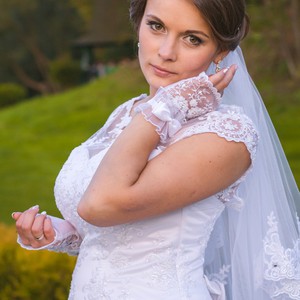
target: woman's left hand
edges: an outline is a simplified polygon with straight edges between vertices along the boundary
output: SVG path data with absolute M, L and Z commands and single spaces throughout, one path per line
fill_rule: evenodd
M 54 240 L 55 236 L 55 232 L 50 218 L 48 218 L 45 212 L 38 214 L 39 206 L 37 205 L 23 212 L 15 212 L 11 215 L 16 222 L 16 229 L 21 241 L 25 246 L 29 246 L 35 248 L 39 248 L 50 244 Z

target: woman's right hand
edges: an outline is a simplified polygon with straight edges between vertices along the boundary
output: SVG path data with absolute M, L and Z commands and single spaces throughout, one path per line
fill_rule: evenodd
M 33 248 L 39 248 L 47 245 L 54 241 L 55 236 L 55 232 L 50 218 L 44 212 L 38 215 L 39 209 L 39 205 L 33 207 L 23 212 L 13 212 L 12 217 L 16 222 L 16 229 L 22 243 L 26 246 L 30 246 Z
M 159 88 L 153 98 L 146 102 L 142 103 L 135 108 L 135 112 L 143 114 L 144 118 L 155 126 L 156 130 L 160 137 L 161 142 L 165 143 L 170 138 L 176 134 L 188 120 L 196 118 L 206 118 L 209 113 L 215 111 L 220 104 L 223 91 L 228 86 L 232 79 L 236 70 L 236 65 L 229 67 L 216 74 L 209 76 L 204 72 L 194 77 L 184 79 L 164 87 Z

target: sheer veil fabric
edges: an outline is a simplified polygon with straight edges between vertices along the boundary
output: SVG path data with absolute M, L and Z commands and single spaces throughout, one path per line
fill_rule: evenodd
M 226 208 L 216 224 L 206 251 L 206 262 L 205 269 L 207 277 L 222 280 L 226 279 L 225 289 L 228 299 L 239 300 L 292 299 L 300 299 L 300 250 L 299 223 L 297 215 L 300 215 L 300 198 L 299 191 L 275 130 L 260 95 L 250 77 L 246 67 L 241 49 L 237 47 L 235 51 L 229 53 L 223 61 L 224 67 L 234 64 L 238 64 L 238 69 L 234 78 L 224 93 L 221 104 L 228 104 L 242 107 L 246 115 L 252 119 L 259 134 L 259 143 L 255 159 L 251 170 L 239 187 L 235 201 L 227 204 Z M 208 75 L 214 73 L 214 67 L 213 63 L 207 71 Z

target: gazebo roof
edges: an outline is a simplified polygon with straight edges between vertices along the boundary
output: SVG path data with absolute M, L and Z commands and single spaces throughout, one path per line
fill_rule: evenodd
M 93 16 L 91 21 L 90 30 L 84 35 L 75 41 L 75 46 L 104 46 L 121 43 L 128 41 L 133 39 L 133 33 L 131 25 L 129 19 L 129 2 L 126 0 L 94 0 Z

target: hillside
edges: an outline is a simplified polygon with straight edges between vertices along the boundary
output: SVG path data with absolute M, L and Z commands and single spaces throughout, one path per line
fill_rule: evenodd
M 53 187 L 55 179 L 63 163 L 72 149 L 90 136 L 102 125 L 109 114 L 118 104 L 134 96 L 147 91 L 146 85 L 136 65 L 131 63 L 120 67 L 118 71 L 104 78 L 62 94 L 38 98 L 4 110 L 0 111 L 0 138 L 1 142 L 0 153 L 0 190 L 1 200 L 0 221 L 9 224 L 13 223 L 10 217 L 11 211 L 22 210 L 39 203 L 41 208 L 50 214 L 59 215 L 54 203 L 53 194 Z M 273 119 L 286 151 L 299 185 L 300 181 L 300 132 L 294 128 L 300 128 L 300 105 L 291 101 L 278 101 L 278 93 L 273 93 L 261 83 L 262 92 L 268 97 L 267 102 Z

